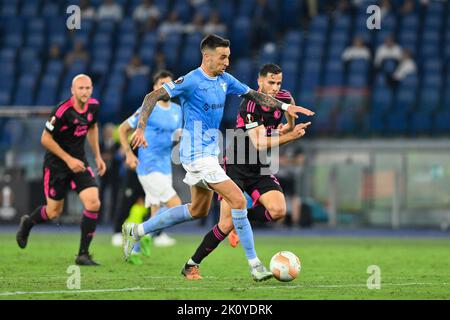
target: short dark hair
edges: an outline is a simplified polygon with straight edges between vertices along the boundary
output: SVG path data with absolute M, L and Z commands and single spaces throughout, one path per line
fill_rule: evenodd
M 218 47 L 230 47 L 230 41 L 219 36 L 214 34 L 211 34 L 202 39 L 200 46 L 200 50 L 202 51 L 205 49 L 215 49 Z
M 270 63 L 268 64 L 264 64 L 261 68 L 259 72 L 259 76 L 263 76 L 263 77 L 267 76 L 268 73 L 277 74 L 283 73 L 281 67 L 275 64 Z
M 174 77 L 172 73 L 170 71 L 166 70 L 161 70 L 157 72 L 153 75 L 153 83 L 156 84 L 156 82 L 162 78 L 166 78 L 169 77 L 173 79 Z

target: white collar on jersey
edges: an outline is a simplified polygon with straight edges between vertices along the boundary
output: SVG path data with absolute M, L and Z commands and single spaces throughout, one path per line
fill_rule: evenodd
M 198 68 L 205 77 L 210 80 L 217 80 L 217 76 L 213 77 L 210 76 L 206 74 L 202 68 L 200 67 Z

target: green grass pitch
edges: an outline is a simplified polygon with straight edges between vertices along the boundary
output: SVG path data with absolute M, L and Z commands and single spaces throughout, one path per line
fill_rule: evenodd
M 75 233 L 32 233 L 27 249 L 21 250 L 16 246 L 14 233 L 1 233 L 0 238 L 0 299 L 186 299 L 241 300 L 250 299 L 291 300 L 314 299 L 450 299 L 450 239 L 417 239 L 330 237 L 280 237 L 256 236 L 255 240 L 259 256 L 267 266 L 273 254 L 281 250 L 288 250 L 297 254 L 302 262 L 302 271 L 297 279 L 286 284 L 273 279 L 262 283 L 252 282 L 242 248 L 233 249 L 225 242 L 203 262 L 200 270 L 205 279 L 198 281 L 186 281 L 180 274 L 181 267 L 194 251 L 202 236 L 176 234 L 177 246 L 169 248 L 153 248 L 151 257 L 144 258 L 144 264 L 139 266 L 129 265 L 123 261 L 121 248 L 111 247 L 109 235 L 101 234 L 94 239 L 91 250 L 96 260 L 101 263 L 101 267 L 81 267 L 81 289 L 67 289 L 68 267 L 74 263 L 74 257 L 78 247 L 79 235 Z M 367 267 L 375 264 L 381 269 L 381 288 L 369 290 L 367 286 L 368 275 Z

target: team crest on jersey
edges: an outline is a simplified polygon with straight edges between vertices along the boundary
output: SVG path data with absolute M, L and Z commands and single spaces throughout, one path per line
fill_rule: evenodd
M 252 123 L 254 120 L 253 116 L 251 114 L 247 114 L 247 123 Z
M 93 116 L 92 113 L 88 113 L 87 118 L 88 122 L 91 122 L 93 120 Z
M 180 84 L 184 81 L 184 77 L 179 77 L 178 79 L 173 82 L 176 84 Z
M 275 119 L 279 119 L 281 116 L 281 111 L 278 109 L 277 108 L 274 112 L 274 115 Z
M 225 93 L 227 89 L 227 84 L 225 82 L 221 82 L 223 83 L 220 83 L 220 85 L 222 88 Z

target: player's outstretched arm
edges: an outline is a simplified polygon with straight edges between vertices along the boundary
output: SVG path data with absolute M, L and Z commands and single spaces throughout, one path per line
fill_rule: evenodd
M 119 138 L 121 146 L 125 153 L 126 158 L 125 163 L 126 161 L 126 164 L 130 169 L 135 170 L 138 164 L 138 160 L 131 149 L 128 140 L 128 133 L 133 129 L 128 122 L 128 120 L 125 120 L 119 127 L 118 131 L 119 133 Z
M 118 129 L 119 139 L 121 146 L 125 153 L 129 152 L 127 151 L 132 151 L 129 144 L 128 138 L 128 134 L 132 129 L 133 128 L 129 125 L 128 120 L 124 120 L 120 125 Z
M 137 126 L 137 128 L 132 137 L 131 144 L 132 148 L 134 149 L 141 146 L 147 147 L 147 142 L 144 136 L 144 131 L 147 124 L 148 119 L 154 108 L 157 102 L 162 99 L 169 99 L 170 97 L 166 90 L 163 87 L 153 91 L 145 96 L 144 100 L 142 105 L 141 112 Z
M 259 105 L 272 108 L 280 108 L 287 112 L 294 118 L 298 118 L 297 113 L 301 113 L 308 116 L 311 116 L 315 114 L 314 112 L 306 108 L 298 106 L 286 104 L 270 96 L 260 92 L 250 89 L 248 93 L 242 96 L 254 102 Z
M 300 138 L 304 136 L 306 132 L 306 128 L 312 123 L 308 122 L 306 123 L 301 123 L 297 125 L 294 124 L 293 129 L 286 133 L 282 135 L 278 136 L 266 137 L 266 128 L 262 125 L 248 131 L 249 136 L 251 141 L 257 150 L 265 150 L 284 145 L 295 140 Z

